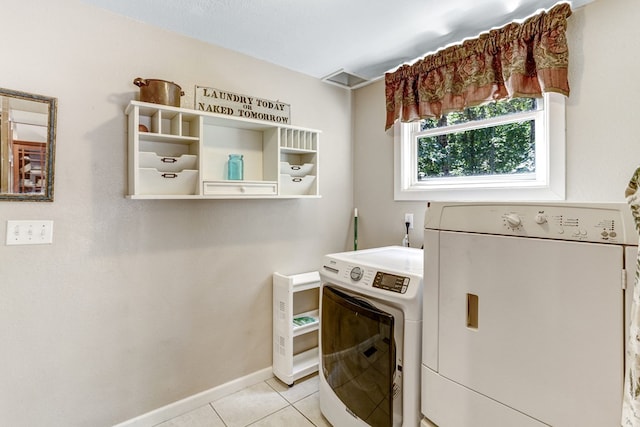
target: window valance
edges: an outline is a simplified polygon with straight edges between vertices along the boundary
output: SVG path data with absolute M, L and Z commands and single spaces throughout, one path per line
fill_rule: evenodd
M 426 57 L 411 65 L 403 65 L 394 72 L 385 74 L 385 88 L 387 116 L 385 129 L 389 129 L 397 119 L 406 122 L 433 117 L 437 118 L 449 112 L 490 101 L 511 97 L 540 97 L 543 92 L 557 92 L 569 96 L 568 71 L 568 48 L 565 34 L 568 16 L 572 15 L 569 3 L 560 3 L 549 10 L 529 18 L 521 23 L 511 23 L 501 28 L 492 30 L 478 37 L 444 49 Z

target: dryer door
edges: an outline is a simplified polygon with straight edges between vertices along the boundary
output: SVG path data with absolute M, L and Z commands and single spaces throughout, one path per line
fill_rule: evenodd
M 622 289 L 623 249 L 617 245 L 484 235 L 467 233 L 442 232 L 440 237 L 439 332 L 439 374 L 549 425 L 592 427 L 619 425 L 623 372 L 623 293 Z
M 329 286 L 324 286 L 322 296 L 321 331 L 321 354 L 322 372 L 329 386 L 351 412 L 370 425 L 384 427 L 392 426 L 393 418 L 393 390 L 396 355 L 394 340 L 394 317 L 390 314 L 378 309 L 364 300 L 347 294 Z

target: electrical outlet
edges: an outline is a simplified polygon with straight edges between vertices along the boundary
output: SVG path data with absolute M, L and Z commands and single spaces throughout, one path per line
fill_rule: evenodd
M 409 225 L 409 229 L 413 229 L 414 228 L 414 224 L 413 223 L 414 217 L 413 213 L 405 213 L 405 225 L 408 221 Z
M 51 244 L 53 237 L 53 221 L 47 220 L 37 220 L 33 221 L 25 220 L 7 220 L 6 241 L 6 245 L 22 245 L 45 244 Z

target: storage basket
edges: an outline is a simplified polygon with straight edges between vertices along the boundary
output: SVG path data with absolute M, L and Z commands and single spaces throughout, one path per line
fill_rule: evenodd
M 197 169 L 197 156 L 195 155 L 165 156 L 161 156 L 153 152 L 139 152 L 139 164 L 141 168 L 154 168 L 159 171 L 168 172 L 179 172 L 185 170 L 193 170 Z
M 316 177 L 312 175 L 308 175 L 303 177 L 294 177 L 290 175 L 286 174 L 280 174 L 280 195 L 305 195 L 309 193 L 315 181 Z
M 307 175 L 311 173 L 315 165 L 310 163 L 306 163 L 302 165 L 292 165 L 287 162 L 280 162 L 280 174 L 285 174 L 289 175 L 293 177 L 302 177 Z
M 138 193 L 144 195 L 190 195 L 195 194 L 198 174 L 198 170 L 184 170 L 180 172 L 173 172 L 159 171 L 154 168 L 139 168 L 139 188 Z

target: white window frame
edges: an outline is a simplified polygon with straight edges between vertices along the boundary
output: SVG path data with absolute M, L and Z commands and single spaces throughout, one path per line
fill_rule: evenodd
M 495 176 L 438 178 L 433 180 L 417 181 L 417 146 L 414 135 L 419 129 L 419 122 L 411 123 L 396 122 L 394 126 L 394 199 L 398 201 L 414 201 L 418 200 L 441 201 L 515 201 L 538 200 L 565 200 L 565 96 L 554 93 L 545 93 L 541 110 L 529 113 L 536 121 L 536 172 L 529 174 Z M 491 125 L 499 124 L 513 120 L 508 117 L 495 120 Z M 473 128 L 473 124 L 466 124 L 466 128 Z

